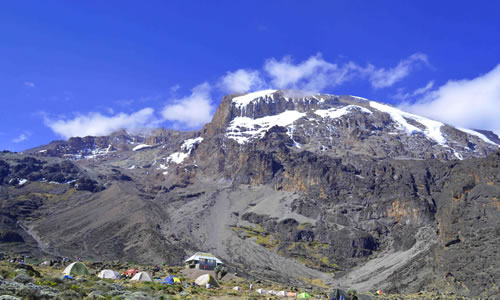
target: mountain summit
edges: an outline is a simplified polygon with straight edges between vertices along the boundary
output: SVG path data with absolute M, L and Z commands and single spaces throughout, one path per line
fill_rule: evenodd
M 248 276 L 304 286 L 319 282 L 362 290 L 377 289 L 405 292 L 427 289 L 451 289 L 463 295 L 498 295 L 499 260 L 495 259 L 500 240 L 498 232 L 500 216 L 500 154 L 497 136 L 492 133 L 458 128 L 399 110 L 395 107 L 358 97 L 303 93 L 298 91 L 266 90 L 253 93 L 225 96 L 211 122 L 196 132 L 182 132 L 160 129 L 151 131 L 146 135 L 132 135 L 122 131 L 111 136 L 76 138 L 54 142 L 22 153 L 0 153 L 0 188 L 2 211 L 0 224 L 2 248 L 42 255 L 74 256 L 97 259 L 114 259 L 181 264 L 189 253 L 203 250 L 213 253 Z

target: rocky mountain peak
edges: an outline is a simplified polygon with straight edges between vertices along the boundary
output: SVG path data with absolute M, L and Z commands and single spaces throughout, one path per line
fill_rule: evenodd
M 419 159 L 436 158 L 444 160 L 451 160 L 475 157 L 482 157 L 499 149 L 498 138 L 494 133 L 453 127 L 444 123 L 406 112 L 390 105 L 355 96 L 305 93 L 300 91 L 278 90 L 265 90 L 246 94 L 237 94 L 224 97 L 211 123 L 205 127 L 204 133 L 208 135 L 224 134 L 226 138 L 234 141 L 241 145 L 245 145 L 256 139 L 262 139 L 269 130 L 275 126 L 285 128 L 295 147 L 317 152 L 324 152 L 333 156 L 340 156 L 348 152 L 369 155 L 380 158 L 385 157 Z

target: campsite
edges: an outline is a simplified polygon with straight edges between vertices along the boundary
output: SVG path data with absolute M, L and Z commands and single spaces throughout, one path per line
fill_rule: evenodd
M 375 291 L 367 293 L 359 294 L 352 290 L 333 287 L 302 288 L 284 285 L 269 281 L 237 276 L 233 272 L 229 272 L 222 278 L 216 279 L 215 270 L 191 269 L 185 266 L 149 265 L 140 265 L 115 261 L 107 262 L 76 261 L 63 263 L 59 261 L 29 260 L 22 260 L 6 257 L 0 264 L 0 299 L 337 299 L 351 300 L 358 299 L 362 300 L 375 299 L 419 299 L 426 298 L 457 299 L 456 295 L 452 294 L 421 293 L 402 296 L 395 294 L 387 294 Z

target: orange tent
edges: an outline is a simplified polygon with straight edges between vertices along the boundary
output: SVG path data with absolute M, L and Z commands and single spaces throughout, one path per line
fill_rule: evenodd
M 128 277 L 133 277 L 136 273 L 140 272 L 136 269 L 132 268 L 128 270 L 123 273 Z

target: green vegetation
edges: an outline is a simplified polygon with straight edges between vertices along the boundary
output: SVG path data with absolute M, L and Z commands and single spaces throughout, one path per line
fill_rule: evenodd
M 240 236 L 243 235 L 243 238 L 255 238 L 256 243 L 260 245 L 269 249 L 272 249 L 279 245 L 279 239 L 275 236 L 271 234 L 265 232 L 260 224 L 257 224 L 257 228 L 242 226 L 238 226 L 240 227 L 234 226 L 230 228 L 234 231 L 240 234 Z
M 299 224 L 296 228 L 299 230 L 303 230 L 307 227 L 311 226 L 311 223 L 307 222 Z

